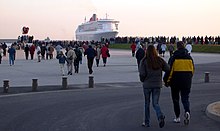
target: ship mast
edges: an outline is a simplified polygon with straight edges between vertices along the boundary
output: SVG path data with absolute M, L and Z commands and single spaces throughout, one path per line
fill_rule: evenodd
M 106 19 L 108 19 L 108 14 L 106 12 Z
M 86 18 L 85 16 L 84 23 L 86 23 Z

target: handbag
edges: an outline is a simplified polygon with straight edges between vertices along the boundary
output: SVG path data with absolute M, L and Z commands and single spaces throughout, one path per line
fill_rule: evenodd
M 109 56 L 110 58 L 110 54 L 108 49 L 106 53 L 108 58 Z

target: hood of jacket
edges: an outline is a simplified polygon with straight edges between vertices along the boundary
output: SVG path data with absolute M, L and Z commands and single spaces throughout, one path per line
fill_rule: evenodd
M 175 51 L 173 56 L 175 56 L 175 58 L 187 58 L 185 57 L 189 58 L 186 56 L 189 56 L 188 53 L 187 49 L 183 48 L 181 49 L 177 49 L 179 50 Z

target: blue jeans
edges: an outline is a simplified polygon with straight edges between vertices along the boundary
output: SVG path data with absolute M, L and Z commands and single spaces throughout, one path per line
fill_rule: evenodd
M 9 63 L 10 65 L 14 65 L 14 55 L 9 55 Z
M 163 116 L 163 112 L 162 114 L 159 104 L 159 100 L 161 89 L 159 88 L 144 88 L 143 91 L 144 91 L 145 101 L 145 113 L 144 117 L 145 115 L 145 121 L 144 119 L 145 124 L 150 124 L 150 97 L 152 93 L 152 104 L 157 116 L 157 117 L 159 121 L 160 116 Z

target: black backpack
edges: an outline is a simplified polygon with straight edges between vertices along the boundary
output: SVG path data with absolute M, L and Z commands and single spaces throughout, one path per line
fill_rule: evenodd
M 75 49 L 75 53 L 77 57 L 77 59 L 82 60 L 82 54 L 80 50 L 79 49 Z

